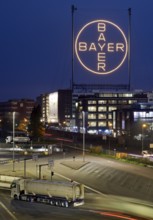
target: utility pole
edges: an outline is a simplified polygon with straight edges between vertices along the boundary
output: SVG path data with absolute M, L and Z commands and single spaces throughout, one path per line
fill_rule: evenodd
M 131 88 L 131 8 L 129 8 L 128 11 L 129 18 L 128 33 L 128 77 L 129 75 L 128 89 L 130 92 Z
M 24 178 L 26 178 L 26 160 L 28 159 L 24 158 Z
M 15 112 L 13 112 L 13 170 L 11 171 L 15 172 L 15 165 L 14 152 L 15 148 L 14 150 L 15 146 L 15 140 L 14 142 L 15 138 Z
M 82 121 L 83 127 L 82 125 L 83 139 L 83 162 L 85 162 L 85 137 L 86 129 L 85 122 L 85 118 L 86 114 L 84 110 L 82 113 Z
M 74 76 L 74 11 L 78 10 L 77 9 L 74 5 L 71 6 L 72 18 L 72 77 L 71 81 L 72 79 L 71 86 L 72 92 L 73 90 Z

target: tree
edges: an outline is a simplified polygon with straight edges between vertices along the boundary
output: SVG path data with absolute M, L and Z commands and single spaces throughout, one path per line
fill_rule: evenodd
M 21 119 L 17 128 L 18 130 L 22 131 L 27 132 L 27 129 L 29 122 L 26 118 L 22 119 Z
M 37 139 L 42 136 L 44 135 L 44 129 L 43 125 L 41 121 L 41 115 L 42 117 L 41 109 L 40 105 L 38 105 L 34 107 L 33 110 L 31 114 L 29 128 L 28 127 L 29 132 L 32 137 L 32 138 L 36 139 L 37 137 Z

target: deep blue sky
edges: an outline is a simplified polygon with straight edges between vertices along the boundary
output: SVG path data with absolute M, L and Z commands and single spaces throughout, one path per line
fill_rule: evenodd
M 51 92 L 63 88 L 69 88 L 71 77 L 71 5 L 74 4 L 78 9 L 75 13 L 75 26 L 74 24 L 75 34 L 86 23 L 94 19 L 106 19 L 111 20 L 122 28 L 127 36 L 128 30 L 128 8 L 132 8 L 131 27 L 132 31 L 131 36 L 131 72 L 132 70 L 131 83 L 133 89 L 143 89 L 148 91 L 153 90 L 153 0 L 96 0 L 92 1 L 86 0 L 22 0 L 0 0 L 0 72 L 1 76 L 0 85 L 0 101 L 6 101 L 13 98 L 32 98 L 34 99 L 42 93 Z M 110 76 L 94 76 L 90 73 L 85 71 L 78 63 L 75 59 L 75 68 L 74 79 L 76 83 L 111 83 L 128 83 L 127 70 L 127 63 L 117 72 Z

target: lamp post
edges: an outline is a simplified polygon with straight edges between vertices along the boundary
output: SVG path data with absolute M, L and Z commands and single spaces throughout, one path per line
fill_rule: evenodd
M 13 112 L 13 173 L 15 171 L 15 167 L 14 154 L 14 149 L 15 141 L 14 143 L 15 133 L 15 112 Z
M 143 151 L 143 146 L 144 148 L 143 144 L 144 146 L 144 136 L 143 138 L 144 134 L 144 129 L 146 126 L 146 124 L 142 124 L 142 151 Z M 142 153 L 142 152 L 141 152 L 141 153 Z
M 83 134 L 83 163 L 85 160 L 85 111 L 82 112 L 83 126 L 83 130 L 82 128 Z
M 109 144 L 108 142 L 109 147 L 108 145 L 109 149 L 109 154 L 110 156 L 110 152 L 111 142 L 110 144 L 111 139 L 110 141 L 111 137 L 110 139 L 112 128 L 112 123 L 109 123 L 109 131 L 108 140 Z

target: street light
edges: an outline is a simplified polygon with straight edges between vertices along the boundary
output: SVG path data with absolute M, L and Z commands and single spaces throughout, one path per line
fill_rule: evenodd
M 85 113 L 83 110 L 82 114 L 83 122 L 83 130 L 82 128 L 83 134 L 83 163 L 85 160 Z
M 15 167 L 14 154 L 14 149 L 15 141 L 14 143 L 15 133 L 15 112 L 13 112 L 13 173 L 15 171 Z
M 108 142 L 109 146 L 109 155 L 110 153 L 110 138 L 112 130 L 112 123 L 109 123 L 109 133 L 108 138 L 109 144 Z
M 144 128 L 146 128 L 146 124 L 142 124 L 142 151 L 143 151 L 143 146 L 144 148 L 143 144 L 144 146 L 144 136 L 143 138 L 144 134 Z M 142 152 L 141 152 L 141 153 L 142 153 Z

